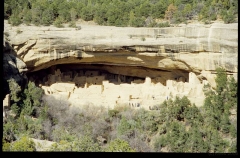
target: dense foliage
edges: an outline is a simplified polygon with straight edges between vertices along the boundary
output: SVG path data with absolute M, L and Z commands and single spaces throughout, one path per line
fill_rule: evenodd
M 11 105 L 12 103 L 11 109 L 14 113 L 15 115 L 20 116 L 21 112 L 23 114 L 27 114 L 30 116 L 34 116 L 35 114 L 36 109 L 40 106 L 41 106 L 41 98 L 43 94 L 43 90 L 40 88 L 36 87 L 34 83 L 33 82 L 29 82 L 27 87 L 22 94 L 21 89 L 19 85 L 12 79 L 9 80 L 9 85 L 11 93 L 10 95 L 11 97 Z
M 119 105 L 110 110 L 100 106 L 86 105 L 80 108 L 69 106 L 69 102 L 42 94 L 42 89 L 36 87 L 34 83 L 30 82 L 25 90 L 21 92 L 13 80 L 10 81 L 11 97 L 11 109 L 6 120 L 3 125 L 3 151 L 35 151 L 37 150 L 30 138 L 53 141 L 56 142 L 47 150 L 52 151 L 70 151 L 93 152 L 101 151 L 110 152 L 120 151 L 125 152 L 189 152 L 220 153 L 236 153 L 237 122 L 236 116 L 232 115 L 232 111 L 237 111 L 237 83 L 233 77 L 228 77 L 224 69 L 218 67 L 216 78 L 216 88 L 212 89 L 208 84 L 203 88 L 206 98 L 203 106 L 197 107 L 185 96 L 181 98 L 177 97 L 165 101 L 160 105 L 155 106 L 153 110 L 149 111 L 144 109 L 133 110 L 127 106 Z
M 155 20 L 164 19 L 171 23 L 180 23 L 188 21 L 186 20 L 198 19 L 199 21 L 203 21 L 207 23 L 212 20 L 221 19 L 226 23 L 233 23 L 238 14 L 238 0 L 188 0 L 190 1 L 184 0 L 26 0 L 4 0 L 4 18 L 9 20 L 12 25 L 18 25 L 22 23 L 40 25 L 49 25 L 53 24 L 58 27 L 62 27 L 62 24 L 68 22 L 70 27 L 75 27 L 76 20 L 81 18 L 86 21 L 92 20 L 101 25 L 123 26 L 144 27 L 142 26 L 155 27 L 163 27 L 162 23 Z
M 26 136 L 24 136 L 22 137 L 18 140 L 14 142 L 10 143 L 12 144 L 8 143 L 6 143 L 3 139 L 3 149 L 1 150 L 6 151 L 26 151 L 31 152 L 36 151 L 35 144 L 31 139 Z

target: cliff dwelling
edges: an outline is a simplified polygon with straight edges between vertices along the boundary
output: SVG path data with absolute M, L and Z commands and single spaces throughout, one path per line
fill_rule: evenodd
M 164 100 L 178 96 L 187 96 L 191 102 L 199 106 L 203 105 L 204 97 L 202 89 L 204 84 L 209 83 L 213 89 L 215 85 L 216 68 L 221 67 L 225 68 L 228 75 L 232 75 L 237 81 L 238 67 L 238 24 L 223 24 L 217 23 L 209 25 L 201 24 L 194 24 L 180 25 L 175 27 L 157 28 L 141 28 L 127 27 L 101 26 L 88 27 L 89 25 L 81 25 L 81 30 L 76 31 L 74 28 L 57 28 L 53 26 L 41 27 L 37 27 L 22 25 L 15 27 L 11 26 L 7 21 L 4 21 L 4 32 L 9 40 L 13 48 L 4 53 L 4 76 L 5 80 L 13 76 L 23 83 L 24 79 L 20 75 L 27 73 L 27 78 L 33 81 L 44 89 L 46 95 L 52 95 L 61 99 L 67 99 L 70 106 L 80 106 L 84 104 L 93 104 L 108 107 L 114 107 L 115 105 L 122 104 L 130 106 L 134 108 L 144 108 L 149 109 L 149 106 L 160 105 Z M 12 67 L 16 68 L 13 73 L 9 73 Z M 17 30 L 21 30 L 21 33 L 16 34 Z M 10 52 L 15 53 L 10 56 Z
M 129 107 L 151 109 L 152 106 L 157 105 L 168 99 L 172 98 L 176 96 L 182 97 L 185 95 L 194 103 L 198 106 L 202 105 L 204 99 L 204 95 L 202 91 L 203 85 L 208 82 L 205 80 L 200 81 L 194 73 L 180 70 L 169 71 L 132 66 L 122 66 L 98 64 L 64 64 L 62 65 L 56 65 L 48 68 L 33 72 L 27 74 L 30 81 L 33 81 L 43 89 L 46 95 L 52 95 L 59 99 L 64 99 L 69 101 L 69 106 L 80 106 L 86 104 L 92 104 L 112 108 L 117 105 L 128 105 Z

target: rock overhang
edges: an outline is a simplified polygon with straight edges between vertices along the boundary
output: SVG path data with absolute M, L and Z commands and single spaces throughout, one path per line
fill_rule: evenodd
M 198 24 L 190 25 L 186 25 L 178 27 L 160 28 L 135 28 L 131 27 L 127 28 L 107 26 L 87 26 L 83 25 L 81 30 L 76 30 L 72 28 L 56 28 L 52 26 L 40 27 L 19 25 L 21 26 L 17 27 L 5 26 L 5 31 L 10 31 L 9 38 L 17 55 L 25 62 L 29 71 L 36 71 L 60 64 L 100 64 L 124 66 L 131 67 L 138 67 L 168 71 L 181 70 L 198 74 L 204 71 L 210 72 L 214 72 L 216 68 L 220 66 L 226 68 L 227 72 L 234 74 L 238 72 L 237 65 L 237 53 L 238 43 L 237 28 L 238 24 L 220 24 L 204 25 Z M 13 32 L 18 29 L 22 31 L 20 34 Z M 31 29 L 35 31 L 28 31 Z

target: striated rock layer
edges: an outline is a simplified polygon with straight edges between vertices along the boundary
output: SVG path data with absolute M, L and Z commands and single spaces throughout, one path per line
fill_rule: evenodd
M 181 27 L 159 28 L 128 28 L 104 26 L 93 26 L 83 25 L 81 30 L 76 30 L 73 28 L 56 28 L 52 26 L 44 27 L 26 26 L 22 25 L 18 27 L 11 27 L 5 21 L 5 32 L 9 33 L 9 38 L 17 54 L 27 65 L 30 70 L 34 71 L 52 66 L 58 64 L 81 63 L 97 63 L 114 65 L 137 66 L 141 66 L 149 68 L 155 68 L 163 70 L 170 70 L 179 69 L 201 73 L 201 71 L 214 71 L 216 67 L 221 66 L 225 68 L 232 73 L 237 73 L 238 24 L 222 24 L 202 25 L 198 24 L 184 25 Z

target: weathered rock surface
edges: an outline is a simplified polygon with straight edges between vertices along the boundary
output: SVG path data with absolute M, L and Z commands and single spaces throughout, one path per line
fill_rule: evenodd
M 49 151 L 52 145 L 52 144 L 56 143 L 56 142 L 45 140 L 43 140 L 31 138 L 31 140 L 35 143 L 36 151 Z
M 50 87 L 52 91 L 57 92 L 73 92 L 73 91 L 75 87 L 75 83 L 55 83 L 50 86 Z
M 132 66 L 124 71 L 126 73 L 136 66 L 173 72 L 178 70 L 189 72 L 194 72 L 202 77 L 206 77 L 213 86 L 212 80 L 213 80 L 216 67 L 221 66 L 225 68 L 229 74 L 233 74 L 236 79 L 238 68 L 237 54 L 238 46 L 238 24 L 225 24 L 215 23 L 210 25 L 194 24 L 190 24 L 180 27 L 158 28 L 134 28 L 130 27 L 126 28 L 106 26 L 101 26 L 81 25 L 82 30 L 76 30 L 73 28 L 56 28 L 52 26 L 42 27 L 28 26 L 22 25 L 18 27 L 12 27 L 5 22 L 5 32 L 9 33 L 9 38 L 17 54 L 26 64 L 29 71 L 35 71 L 59 64 L 82 63 L 99 64 L 125 66 Z M 134 74 L 136 76 L 142 74 L 141 69 Z M 23 31 L 17 35 L 17 29 Z
M 23 88 L 26 84 L 27 82 L 27 78 L 25 74 L 26 71 L 28 70 L 26 64 L 14 54 L 14 52 L 11 47 L 8 41 L 4 37 L 3 54 L 3 93 L 2 98 L 4 99 L 5 95 L 9 93 L 9 89 L 8 80 L 10 79 L 14 79 L 19 85 L 19 86 Z

